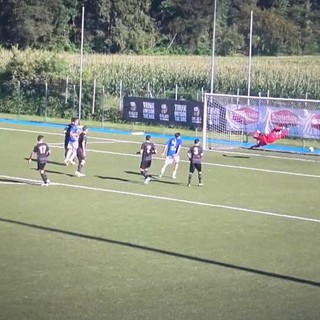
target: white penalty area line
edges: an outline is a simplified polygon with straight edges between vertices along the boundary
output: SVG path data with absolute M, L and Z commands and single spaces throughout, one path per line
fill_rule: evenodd
M 202 161 L 203 165 L 220 167 L 234 169 L 238 169 L 251 171 L 255 171 L 267 173 L 277 174 L 281 174 L 293 176 L 307 177 L 314 178 L 320 178 L 320 175 L 308 174 L 302 173 L 298 173 L 286 171 L 282 171 L 267 169 L 249 167 L 238 166 L 230 165 L 213 163 L 203 162 Z M 101 150 L 97 150 L 88 148 L 87 150 L 88 152 L 106 154 L 121 156 L 132 157 L 141 157 L 141 155 L 116 152 Z M 153 159 L 162 160 L 164 160 L 164 158 L 153 156 Z M 190 162 L 186 160 L 180 160 L 180 162 L 186 163 Z M 58 148 L 64 148 L 61 146 L 52 146 Z
M 48 135 L 59 136 L 63 136 L 64 138 L 65 134 L 63 133 L 57 133 L 41 131 L 33 130 L 22 129 L 6 128 L 0 127 L 0 130 L 7 131 L 21 132 L 39 134 Z M 130 143 L 141 144 L 141 142 L 132 141 L 128 140 L 122 140 L 107 138 L 95 137 L 90 135 L 90 140 L 92 139 L 96 140 L 100 140 L 100 142 L 96 142 L 90 141 L 90 144 L 95 143 Z M 50 146 L 50 144 L 53 145 L 57 143 L 48 143 Z
M 17 185 L 21 186 L 23 185 L 27 185 L 27 183 L 23 182 L 15 183 L 17 182 L 4 181 L 0 181 L 0 185 L 15 185 L 15 186 Z
M 190 205 L 200 206 L 207 207 L 223 209 L 228 210 L 269 216 L 286 219 L 296 220 L 310 222 L 320 223 L 319 219 L 297 216 L 292 216 L 294 215 L 276 213 L 267 211 L 257 210 L 232 206 L 222 205 L 203 202 L 194 201 L 175 198 L 162 196 L 143 194 L 141 193 L 129 192 L 117 190 L 101 188 L 79 185 L 60 183 L 51 183 L 50 186 L 59 186 L 78 189 L 110 193 L 150 199 L 168 201 Z M 24 182 L 35 183 L 40 182 L 37 180 L 25 178 L 10 176 L 0 175 L 0 178 L 20 181 Z
M 255 157 L 270 158 L 282 160 L 286 160 L 317 163 L 319 162 L 318 160 L 301 158 L 272 155 L 263 154 L 259 153 L 251 153 L 253 152 L 248 153 L 235 151 L 217 150 L 207 150 L 207 152 L 224 153 L 242 155 Z M 129 140 L 114 139 L 108 138 L 95 137 L 90 135 L 90 142 L 88 143 L 92 144 L 92 139 L 99 140 L 106 143 L 126 143 L 137 144 L 141 145 L 141 142 Z M 22 129 L 0 127 L 0 130 L 9 131 L 13 131 L 29 133 L 44 134 L 49 135 L 64 136 L 63 132 L 62 134 L 57 133 L 41 131 Z M 188 149 L 187 147 L 183 147 L 184 149 Z
M 204 165 L 211 166 L 221 167 L 235 169 L 239 169 L 251 171 L 255 171 L 267 173 L 279 174 L 283 174 L 293 176 L 307 177 L 316 178 L 320 178 L 320 175 L 307 174 L 284 171 L 280 171 L 267 169 L 256 168 L 240 166 L 222 164 L 203 162 Z M 30 133 L 43 134 L 59 136 L 64 136 L 64 134 L 55 133 L 30 130 L 22 129 L 6 128 L 0 127 L 0 130 L 9 131 L 14 131 Z M 88 147 L 88 151 L 91 152 L 106 154 L 110 154 L 114 155 L 130 157 L 139 157 L 142 155 L 139 155 L 124 153 L 108 151 L 89 149 Z M 126 140 L 108 139 L 97 137 L 91 137 L 90 135 L 90 139 L 95 139 L 103 141 L 107 143 L 118 142 L 124 143 L 141 144 L 141 142 L 129 141 Z M 296 160 L 310 162 L 319 162 L 315 160 L 288 158 L 283 157 L 280 159 L 289 160 Z M 59 148 L 63 148 L 63 142 L 59 145 L 54 143 L 51 146 Z M 189 163 L 189 161 L 185 160 L 179 160 L 182 162 Z M 165 158 L 155 157 L 154 155 L 154 159 L 163 159 Z M 255 154 L 244 154 L 250 156 Z M 87 144 L 89 145 L 92 143 L 91 141 Z M 263 156 L 266 157 L 274 157 L 272 156 Z

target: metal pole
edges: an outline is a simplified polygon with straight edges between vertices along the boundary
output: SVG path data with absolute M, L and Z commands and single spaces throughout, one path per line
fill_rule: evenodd
M 48 83 L 46 80 L 45 85 L 45 122 L 47 122 L 47 117 L 48 101 Z
M 68 101 L 68 91 L 69 81 L 69 77 L 68 75 L 66 79 L 66 83 L 65 98 L 65 105 L 67 105 Z
M 102 117 L 101 115 L 102 126 L 104 129 L 104 116 L 105 102 L 106 98 L 105 100 L 105 86 L 102 86 Z
M 17 119 L 21 118 L 20 117 L 21 100 L 21 83 L 18 79 L 17 83 L 18 99 L 18 106 Z
M 120 80 L 119 91 L 119 96 L 120 100 L 119 105 L 119 109 L 121 112 L 123 108 L 122 103 L 122 96 L 123 84 L 122 80 Z
M 253 11 L 251 10 L 250 28 L 250 36 L 249 53 L 248 70 L 248 91 L 247 95 L 249 99 L 250 96 L 251 90 L 251 78 L 252 60 L 252 42 L 253 24 Z M 249 101 L 248 99 L 248 103 L 249 105 Z
M 239 102 L 240 89 L 238 87 L 237 92 L 237 100 L 236 98 L 237 104 L 236 102 L 238 108 Z
M 207 98 L 205 93 L 204 98 L 204 105 L 203 116 L 202 131 L 202 135 L 203 139 L 202 144 L 203 149 L 206 150 L 207 148 L 207 113 L 208 111 Z
M 213 28 L 212 45 L 211 64 L 211 84 L 210 93 L 213 93 L 214 85 L 215 66 L 215 47 L 216 29 L 216 20 L 217 4 L 217 0 L 214 0 L 214 5 Z
M 76 102 L 75 104 L 76 96 L 76 86 L 74 83 L 73 88 L 73 98 L 72 111 L 72 115 L 75 116 L 75 112 Z
M 178 86 L 176 83 L 175 88 L 175 100 L 178 100 Z
M 305 95 L 305 99 L 308 100 L 308 91 Z M 307 107 L 307 100 L 305 103 L 305 107 Z
M 84 15 L 85 9 L 83 5 L 82 10 L 82 17 L 81 36 L 81 40 L 80 59 L 80 74 L 79 93 L 79 103 L 78 116 L 79 120 L 81 119 L 81 115 L 82 99 L 82 89 L 83 71 L 83 54 L 84 36 Z
M 94 79 L 93 91 L 92 106 L 92 116 L 94 115 L 95 111 L 95 107 L 96 91 L 96 79 Z

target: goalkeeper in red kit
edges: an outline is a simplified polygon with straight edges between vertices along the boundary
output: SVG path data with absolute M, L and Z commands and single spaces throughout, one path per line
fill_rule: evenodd
M 279 140 L 287 136 L 289 132 L 289 129 L 287 128 L 282 128 L 278 126 L 276 126 L 271 132 L 267 134 L 263 134 L 259 131 L 258 130 L 254 132 L 253 137 L 253 138 L 257 140 L 258 143 L 255 145 L 250 147 L 251 149 L 267 145 Z

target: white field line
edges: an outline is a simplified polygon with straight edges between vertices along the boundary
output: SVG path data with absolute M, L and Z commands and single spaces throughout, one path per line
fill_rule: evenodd
M 190 205 L 209 207 L 242 212 L 250 213 L 275 217 L 286 219 L 296 220 L 303 221 L 320 223 L 319 219 L 291 215 L 287 214 L 283 214 L 272 212 L 232 206 L 222 205 L 210 203 L 194 201 L 162 196 L 144 194 L 140 193 L 130 192 L 101 188 L 70 184 L 60 183 L 51 183 L 50 186 L 60 186 L 70 188 L 80 189 L 101 192 L 111 193 L 136 197 L 153 199 L 157 200 L 168 201 Z M 0 175 L 0 178 L 9 179 L 14 179 L 18 181 L 36 183 L 40 182 L 37 180 L 25 178 L 10 176 Z
M 111 144 L 118 143 L 118 141 L 111 141 L 105 140 L 107 141 L 92 141 L 88 142 L 91 144 L 89 145 L 94 144 Z M 90 138 L 91 140 L 91 137 Z
M 289 157 L 283 156 L 270 155 L 250 152 L 251 153 L 238 152 L 232 151 L 210 150 L 205 151 L 208 152 L 213 152 L 225 154 L 231 154 L 248 156 L 253 157 L 271 158 L 275 159 L 296 161 L 307 162 L 317 163 L 320 161 L 319 160 L 300 158 Z M 13 131 L 30 133 L 43 134 L 49 135 L 64 136 L 63 132 L 62 134 L 56 133 L 48 132 L 32 130 L 22 129 L 6 128 L 0 127 L 0 130 L 9 131 Z M 89 138 L 90 140 L 94 139 L 103 141 L 107 143 L 112 143 L 110 142 L 118 143 L 122 143 L 141 144 L 141 142 L 134 141 L 130 140 L 124 140 L 107 138 L 95 137 L 90 135 Z
M 22 185 L 27 185 L 27 183 L 23 182 L 15 183 L 17 182 L 12 182 L 6 181 L 8 182 L 4 181 L 0 181 L 0 186 L 1 184 L 4 185 L 16 185 L 14 186 L 19 185 L 19 186 Z
M 293 176 L 307 177 L 314 178 L 320 178 L 320 175 L 306 174 L 302 173 L 298 173 L 286 171 L 282 171 L 266 169 L 247 167 L 230 165 L 211 163 L 203 162 L 204 165 L 209 166 L 224 167 L 222 168 L 238 169 L 252 171 L 253 171 L 276 174 L 281 174 Z M 87 151 L 90 152 L 95 153 L 108 154 L 120 156 L 133 157 L 141 157 L 141 155 L 132 154 L 116 152 L 90 149 L 88 147 Z M 164 158 L 153 156 L 153 159 L 162 160 L 164 160 Z M 186 160 L 180 160 L 180 162 L 186 163 L 190 162 Z M 56 148 L 61 148 L 63 147 L 56 146 Z
M 58 142 L 56 143 L 48 143 L 49 146 L 52 147 L 64 146 L 64 143 L 62 142 Z
M 57 133 L 40 131 L 23 129 L 6 128 L 0 127 L 0 130 L 7 131 L 12 131 L 30 133 L 48 135 L 59 136 L 63 136 L 64 138 L 65 134 L 63 133 Z M 116 142 L 126 143 L 141 144 L 141 142 L 132 141 L 128 140 L 122 140 L 106 138 L 96 137 L 90 135 L 90 140 L 93 139 L 102 141 L 101 143 L 105 142 L 106 143 L 118 143 Z
M 290 172 L 265 169 L 256 168 L 239 166 L 220 164 L 203 162 L 204 165 L 236 169 L 241 169 L 243 170 L 254 171 L 277 174 L 282 174 L 294 176 L 309 177 L 316 178 L 320 178 L 320 176 L 318 175 L 307 174 Z M 32 133 L 52 135 L 64 136 L 64 134 L 55 133 L 38 131 L 21 129 L 5 128 L 0 127 L 0 130 L 11 131 L 17 131 L 21 132 Z M 91 152 L 116 155 L 130 157 L 139 157 L 139 155 L 107 151 L 89 149 L 88 147 L 88 151 Z M 128 143 L 141 144 L 141 142 L 128 141 L 124 140 L 111 139 L 107 139 L 96 137 L 91 137 L 90 135 L 90 139 L 104 140 L 110 142 L 110 141 Z M 319 162 L 315 160 L 306 160 L 305 161 Z M 158 157 L 154 157 L 154 159 L 163 159 Z M 292 159 L 293 158 L 286 158 L 282 158 L 287 160 Z M 185 160 L 181 160 L 181 162 L 189 162 Z M 253 154 L 245 154 L 250 156 Z M 64 148 L 62 147 L 56 146 L 59 148 Z M 302 158 L 298 160 L 303 160 Z M 87 144 L 90 145 L 90 142 Z
M 204 165 L 236 169 L 239 169 L 251 171 L 256 171 L 260 172 L 278 174 L 282 174 L 294 176 L 308 177 L 315 178 L 320 178 L 320 176 L 318 175 L 298 173 L 283 171 L 256 168 L 239 166 L 227 165 L 222 164 L 210 163 L 203 162 Z M 107 151 L 89 149 L 88 147 L 88 151 L 97 153 L 117 155 L 129 157 L 139 157 L 139 155 L 130 154 Z M 136 142 L 123 140 L 111 139 L 107 139 L 96 137 L 90 137 L 90 139 L 94 138 L 95 139 L 109 141 L 140 144 L 142 142 Z M 22 132 L 33 133 L 44 133 L 40 131 L 27 130 L 23 129 L 3 128 L 0 127 L 0 130 L 18 131 Z M 64 136 L 64 134 L 60 134 L 56 133 L 46 132 L 45 134 L 51 135 L 55 135 Z M 304 161 L 315 162 L 319 161 L 313 160 L 306 160 Z M 283 157 L 283 159 L 289 160 L 290 159 L 292 160 L 292 158 L 288 158 Z M 154 157 L 154 159 L 163 159 L 158 157 Z M 189 162 L 185 160 L 181 160 L 181 162 Z M 304 159 L 298 159 L 302 161 Z M 90 145 L 90 141 L 89 143 L 88 145 Z

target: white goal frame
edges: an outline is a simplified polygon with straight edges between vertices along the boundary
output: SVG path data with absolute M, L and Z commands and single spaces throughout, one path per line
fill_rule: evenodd
M 204 93 L 204 99 L 203 122 L 202 132 L 203 148 L 208 150 L 209 142 L 215 146 L 211 149 L 224 149 L 242 147 L 248 147 L 248 139 L 257 128 L 262 132 L 267 133 L 272 130 L 273 126 L 278 125 L 290 127 L 290 138 L 301 139 L 302 144 L 305 139 L 320 140 L 320 100 L 279 98 L 255 96 L 247 96 Z

